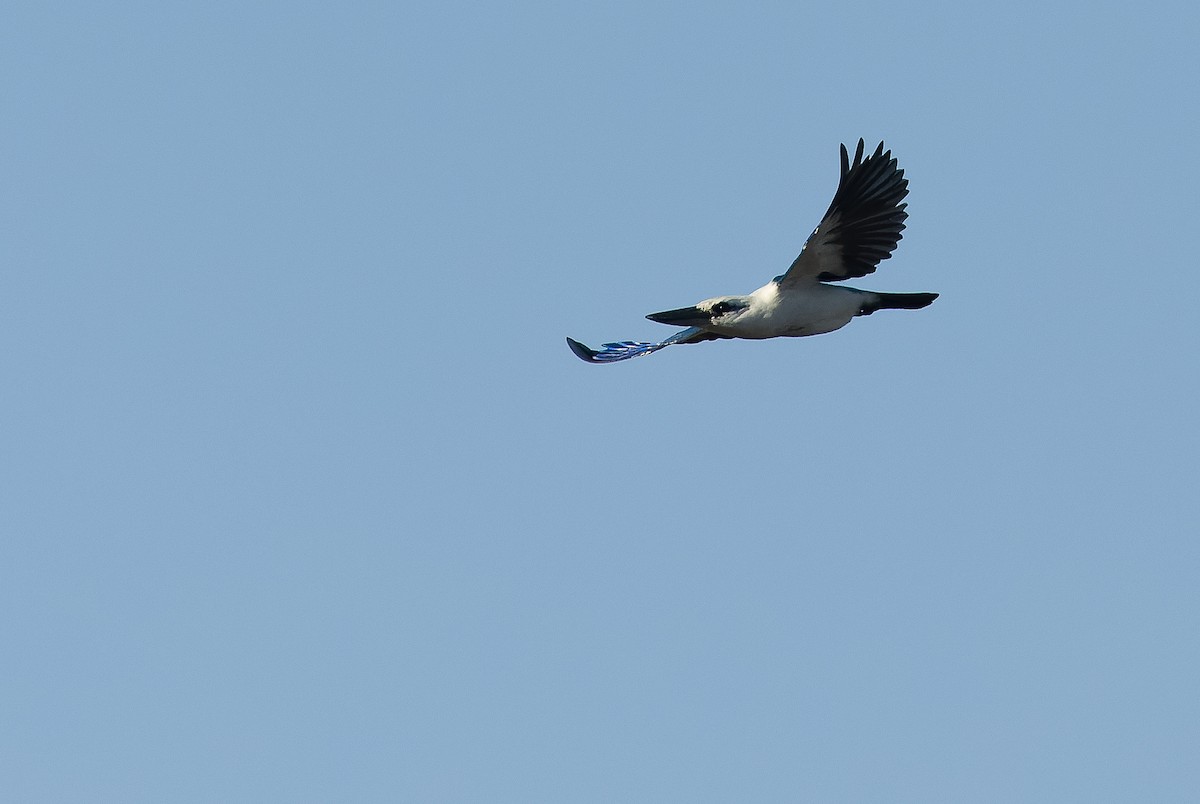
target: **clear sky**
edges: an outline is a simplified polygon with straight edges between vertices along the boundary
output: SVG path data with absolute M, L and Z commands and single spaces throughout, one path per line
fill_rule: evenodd
M 1200 798 L 1200 482 L 1197 416 L 1200 10 L 1180 3 L 231 3 L 10 3 L 0 17 L 0 773 L 11 801 L 406 801 L 419 802 L 1182 801 Z M 911 181 L 909 224 L 895 256 L 857 287 L 943 294 L 928 310 L 883 312 L 822 337 L 682 346 L 616 366 L 587 366 L 563 342 L 659 338 L 672 332 L 643 315 L 757 287 L 789 265 L 837 186 L 837 144 L 862 138 L 891 147 Z

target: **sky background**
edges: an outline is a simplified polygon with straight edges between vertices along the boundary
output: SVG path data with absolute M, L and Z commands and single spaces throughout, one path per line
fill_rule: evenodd
M 244 3 L 11 3 L 0 16 L 0 777 L 11 801 L 406 801 L 419 802 L 1182 801 L 1200 798 L 1200 492 L 1197 358 L 1200 9 L 1176 3 Z M 911 182 L 909 223 L 896 255 L 858 287 L 943 294 L 928 310 L 884 312 L 822 337 L 682 346 L 617 366 L 585 365 L 563 341 L 655 340 L 672 332 L 643 315 L 757 287 L 790 264 L 836 187 L 839 142 L 890 146 Z

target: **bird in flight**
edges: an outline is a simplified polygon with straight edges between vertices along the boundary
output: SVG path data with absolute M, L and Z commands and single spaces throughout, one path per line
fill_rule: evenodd
M 692 306 L 646 315 L 652 322 L 687 327 L 658 343 L 626 342 L 605 343 L 598 351 L 567 337 L 571 350 L 580 358 L 591 363 L 609 363 L 647 355 L 671 345 L 730 338 L 759 339 L 816 335 L 840 329 L 856 316 L 869 315 L 881 309 L 921 309 L 935 301 L 937 293 L 889 293 L 869 291 L 828 283 L 865 276 L 875 271 L 879 262 L 890 257 L 899 242 L 907 215 L 904 199 L 908 193 L 908 182 L 889 151 L 885 151 L 882 141 L 872 154 L 864 158 L 864 141 L 860 138 L 852 163 L 845 145 L 841 146 L 841 177 L 831 205 L 789 269 L 749 295 L 713 297 Z

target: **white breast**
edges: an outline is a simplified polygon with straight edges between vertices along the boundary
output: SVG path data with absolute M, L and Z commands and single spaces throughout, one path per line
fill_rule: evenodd
M 851 288 L 817 283 L 806 283 L 783 290 L 773 281 L 751 294 L 752 303 L 749 309 L 727 328 L 720 329 L 721 333 L 743 338 L 759 339 L 784 336 L 800 336 L 820 334 L 838 329 L 846 325 L 861 309 L 863 292 Z

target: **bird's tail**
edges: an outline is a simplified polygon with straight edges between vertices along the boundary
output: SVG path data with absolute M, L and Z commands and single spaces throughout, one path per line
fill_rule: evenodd
M 863 306 L 860 315 L 869 315 L 877 310 L 884 309 L 920 309 L 929 305 L 938 297 L 938 293 L 885 293 L 875 292 L 871 294 L 874 298 Z

